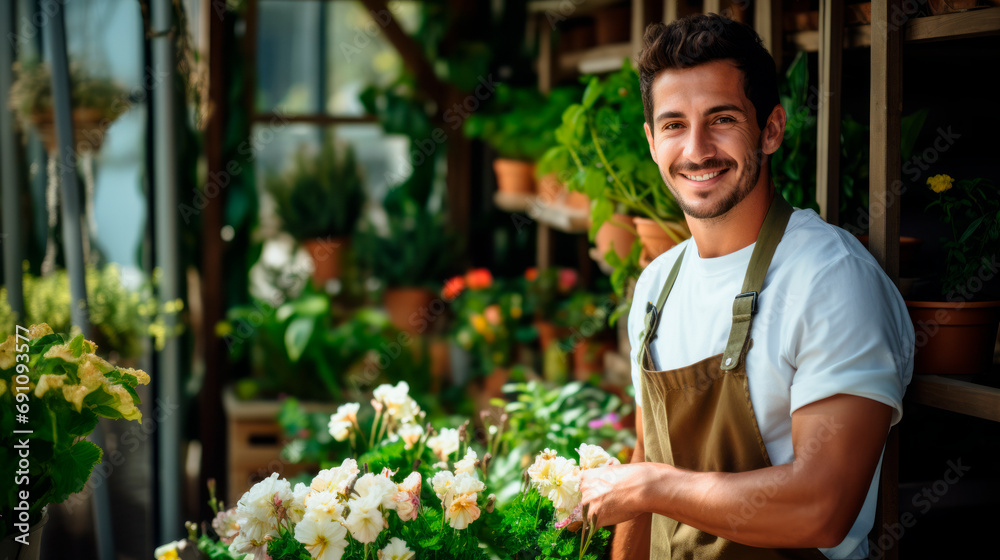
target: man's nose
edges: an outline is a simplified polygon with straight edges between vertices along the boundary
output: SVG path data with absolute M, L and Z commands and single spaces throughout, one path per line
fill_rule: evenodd
M 686 160 L 696 164 L 708 159 L 715 157 L 717 152 L 709 131 L 702 127 L 691 127 L 689 130 L 687 140 L 684 147 L 683 155 Z

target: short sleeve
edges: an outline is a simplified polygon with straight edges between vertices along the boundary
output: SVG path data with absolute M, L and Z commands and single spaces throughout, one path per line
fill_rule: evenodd
M 795 299 L 800 305 L 786 350 L 788 359 L 795 371 L 792 381 L 790 399 L 791 411 L 836 394 L 850 394 L 874 400 L 893 407 L 892 424 L 898 423 L 902 415 L 902 397 L 912 375 L 914 344 L 914 331 L 903 301 L 897 289 L 873 260 L 853 255 L 847 255 L 826 266 L 810 280 L 798 284 L 802 291 Z

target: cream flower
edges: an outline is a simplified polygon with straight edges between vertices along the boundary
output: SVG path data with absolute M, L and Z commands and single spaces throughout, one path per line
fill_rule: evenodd
M 392 537 L 384 548 L 378 551 L 378 560 L 412 560 L 416 554 L 409 549 L 406 542 L 396 537 Z
M 235 507 L 228 510 L 220 511 L 212 521 L 212 527 L 226 545 L 231 544 L 239 532 L 239 528 L 237 521 L 236 509 Z
M 404 441 L 404 448 L 407 450 L 411 450 L 424 434 L 423 428 L 418 424 L 409 423 L 403 425 L 398 432 L 399 437 Z
M 449 456 L 459 450 L 459 435 L 457 429 L 449 428 L 444 428 L 436 435 L 428 438 L 427 445 L 434 453 L 439 460 L 443 461 L 447 461 Z
M 467 473 L 457 473 L 454 478 L 454 492 L 457 494 L 461 494 L 476 493 L 484 491 L 486 487 L 484 483 L 477 478 Z
M 478 476 L 476 473 L 476 467 L 478 463 L 478 458 L 477 454 L 473 449 L 469 448 L 464 458 L 462 460 L 455 462 L 455 474 L 466 474 L 474 476 Z
M 320 560 L 340 560 L 343 556 L 348 543 L 346 536 L 347 532 L 346 528 L 338 522 L 329 522 L 306 518 L 295 526 L 294 535 L 295 539 L 302 543 L 313 559 Z
M 276 505 L 291 501 L 293 494 L 288 481 L 279 478 L 276 472 L 269 477 L 256 484 L 239 499 L 236 509 L 236 522 L 239 527 L 239 532 L 230 546 L 230 550 L 243 554 L 251 554 L 255 558 L 266 558 L 267 539 L 277 537 L 277 516 Z
M 321 470 L 311 482 L 310 487 L 317 492 L 330 491 L 341 494 L 346 495 L 349 488 L 354 479 L 360 471 L 357 464 L 356 460 L 352 458 L 344 459 L 342 466 L 334 468 Z
M 311 493 L 311 488 L 302 483 L 297 483 L 292 492 L 292 499 L 285 505 L 286 509 L 286 514 L 292 523 L 297 523 L 302 520 L 306 512 L 306 507 L 305 503 L 307 496 Z
M 338 494 L 334 492 L 326 491 L 322 492 L 311 492 L 305 499 L 305 516 L 317 520 L 328 522 L 341 520 L 343 516 L 344 506 L 341 502 Z
M 477 504 L 478 494 L 473 493 L 469 494 L 463 494 L 455 497 L 445 512 L 445 516 L 450 526 L 455 529 L 462 530 L 479 517 L 481 512 Z
M 35 396 L 40 398 L 44 396 L 49 389 L 60 389 L 68 378 L 68 375 L 50 374 L 41 374 L 35 389 Z
M 360 404 L 355 402 L 356 403 L 348 403 L 340 405 L 337 411 L 331 416 L 345 421 L 357 423 L 357 415 L 360 408 Z
M 594 445 L 582 444 L 577 450 L 580 457 L 580 469 L 584 470 L 620 464 L 619 460 L 610 456 L 602 447 Z
M 382 507 L 388 509 L 395 509 L 395 503 L 393 499 L 398 490 L 397 486 L 391 479 L 391 472 L 384 468 L 381 474 L 368 473 L 359 478 L 354 488 L 354 492 L 362 499 L 371 497 Z
M 13 334 L 8 336 L 6 340 L 0 346 L 0 370 L 6 370 L 16 366 L 16 338 Z
M 398 490 L 394 497 L 396 513 L 402 521 L 412 521 L 418 516 L 420 507 L 420 494 L 422 479 L 419 472 L 413 472 L 405 478 L 402 483 L 397 486 Z
M 348 439 L 352 426 L 351 422 L 333 419 L 336 417 L 332 417 L 328 424 L 328 430 L 331 436 L 337 441 L 344 441 Z
M 433 490 L 442 503 L 444 510 L 449 507 L 454 496 L 454 492 L 455 478 L 454 474 L 449 471 L 440 471 L 433 476 L 430 482 Z
M 552 460 L 547 479 L 549 486 L 547 497 L 552 501 L 555 509 L 572 510 L 580 499 L 579 485 L 580 481 L 580 469 L 573 460 L 558 457 Z
M 361 543 L 366 544 L 374 542 L 387 524 L 379 508 L 380 502 L 378 494 L 373 493 L 364 498 L 352 498 L 348 504 L 350 511 L 344 523 L 354 539 Z

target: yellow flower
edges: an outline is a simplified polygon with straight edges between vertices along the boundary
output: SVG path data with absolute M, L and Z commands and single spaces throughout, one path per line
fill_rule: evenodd
M 67 375 L 51 374 L 42 374 L 40 377 L 35 390 L 35 396 L 41 398 L 50 389 L 54 389 L 61 388 L 64 384 L 68 376 Z
M 479 333 L 485 335 L 489 330 L 487 321 L 483 315 L 476 314 L 471 317 L 471 323 L 474 329 Z
M 954 180 L 951 176 L 944 174 L 940 174 L 928 178 L 927 183 L 935 193 L 941 193 L 952 188 Z
M 0 370 L 10 369 L 16 365 L 16 340 L 15 335 L 9 335 L 5 342 L 0 345 Z

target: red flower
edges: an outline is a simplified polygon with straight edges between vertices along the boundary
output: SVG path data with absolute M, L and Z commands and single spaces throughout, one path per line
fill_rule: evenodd
M 534 267 L 526 269 L 525 276 L 526 280 L 530 282 L 535 281 L 538 277 L 538 269 Z
M 466 287 L 465 277 L 461 276 L 456 276 L 446 281 L 442 291 L 442 297 L 447 300 L 453 300 L 459 296 Z
M 476 268 L 466 273 L 465 278 L 466 284 L 469 289 L 478 290 L 489 288 L 492 284 L 493 279 L 489 270 L 484 268 Z
M 568 268 L 562 268 L 559 272 L 558 285 L 560 292 L 568 292 L 576 286 L 578 279 L 578 275 L 576 270 Z

